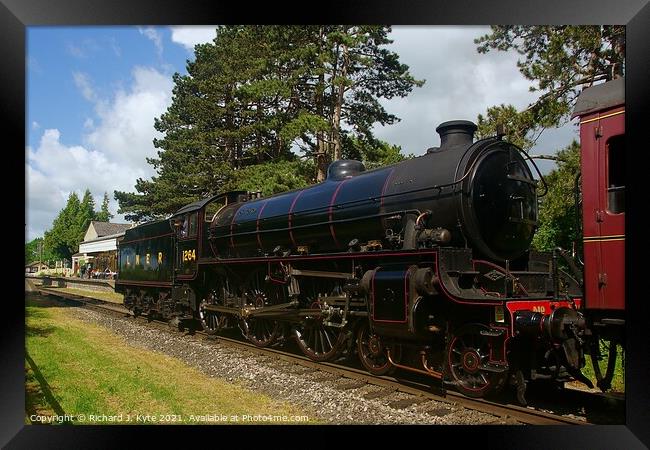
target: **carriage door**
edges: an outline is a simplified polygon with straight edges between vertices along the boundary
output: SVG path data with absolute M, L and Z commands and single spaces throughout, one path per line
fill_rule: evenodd
M 600 119 L 600 135 L 598 146 L 599 160 L 599 191 L 598 195 L 599 205 L 600 245 L 601 265 L 598 276 L 599 307 L 605 309 L 623 309 L 625 302 L 624 296 L 625 264 L 625 149 L 624 114 L 613 114 L 611 112 Z
M 177 237 L 176 268 L 176 276 L 179 278 L 193 278 L 196 274 L 198 250 L 197 246 L 198 226 L 198 211 L 193 211 L 174 218 Z

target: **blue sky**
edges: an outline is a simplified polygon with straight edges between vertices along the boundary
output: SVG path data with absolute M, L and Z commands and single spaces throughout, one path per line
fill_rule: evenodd
M 121 27 L 30 27 L 27 34 L 28 44 L 28 96 L 27 101 L 30 124 L 37 121 L 38 127 L 30 126 L 28 143 L 38 142 L 42 134 L 42 129 L 55 128 L 61 132 L 63 142 L 76 143 L 81 141 L 85 120 L 94 116 L 93 95 L 101 99 L 109 99 L 116 90 L 127 87 L 132 81 L 132 69 L 137 66 L 157 68 L 160 72 L 170 77 L 176 71 L 185 73 L 185 63 L 191 52 L 183 45 L 171 45 L 171 28 Z M 83 91 L 84 83 L 90 91 Z M 159 37 L 160 45 L 155 43 Z
M 145 158 L 157 155 L 151 140 L 159 135 L 153 128 L 154 118 L 160 116 L 171 103 L 172 75 L 176 72 L 185 74 L 186 60 L 192 58 L 195 43 L 210 42 L 214 36 L 214 27 L 130 27 L 31 27 L 27 28 L 26 207 L 26 241 L 41 236 L 64 206 L 70 192 L 75 191 L 81 196 L 86 188 L 90 189 L 99 207 L 104 191 L 109 193 L 114 221 L 123 223 L 123 217 L 116 214 L 118 206 L 112 196 L 114 190 L 134 191 L 136 178 L 150 178 L 154 173 Z M 416 78 L 427 80 L 423 88 L 416 88 L 409 97 L 383 102 L 387 110 L 403 120 L 395 125 L 375 129 L 377 137 L 401 146 L 404 153 L 422 154 L 426 149 L 440 143 L 434 128 L 445 120 L 464 119 L 473 121 L 490 106 L 503 103 L 522 108 L 534 101 L 535 95 L 527 91 L 529 84 L 516 69 L 517 54 L 491 52 L 483 56 L 476 52 L 473 39 L 489 31 L 488 27 L 393 27 L 391 46 Z M 532 153 L 553 153 L 577 138 L 576 127 L 570 124 L 560 129 L 545 132 Z M 551 162 L 545 161 L 539 164 L 545 172 L 553 167 Z

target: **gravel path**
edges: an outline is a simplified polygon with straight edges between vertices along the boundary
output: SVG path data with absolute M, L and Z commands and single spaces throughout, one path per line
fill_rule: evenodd
M 173 356 L 211 376 L 218 377 L 228 381 L 238 381 L 250 389 L 262 392 L 274 398 L 298 405 L 313 419 L 332 424 L 499 424 L 512 423 L 488 414 L 466 409 L 458 405 L 430 400 L 421 401 L 405 407 L 413 397 L 403 393 L 395 392 L 379 397 L 377 392 L 385 388 L 360 383 L 355 380 L 338 380 L 326 372 L 312 371 L 306 367 L 270 357 L 255 356 L 250 352 L 206 340 L 202 337 L 185 335 L 170 330 L 151 328 L 135 322 L 131 319 L 114 317 L 83 308 L 70 308 L 70 312 L 77 318 L 87 322 L 98 324 L 121 336 L 132 345 Z

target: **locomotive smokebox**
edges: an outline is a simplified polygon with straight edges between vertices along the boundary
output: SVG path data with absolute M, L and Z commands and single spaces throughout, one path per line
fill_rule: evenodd
M 439 125 L 436 129 L 440 136 L 441 140 L 439 151 L 446 150 L 453 147 L 462 146 L 465 148 L 473 143 L 474 134 L 477 129 L 477 125 L 470 121 L 462 120 L 446 121 Z

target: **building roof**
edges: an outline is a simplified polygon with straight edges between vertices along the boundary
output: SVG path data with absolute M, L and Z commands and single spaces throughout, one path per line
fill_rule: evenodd
M 235 197 L 241 195 L 245 195 L 248 191 L 232 191 L 224 193 L 205 198 L 184 206 L 177 211 L 173 216 L 190 212 L 195 211 L 201 208 L 213 200 L 221 196 L 225 196 L 230 198 Z
M 91 223 L 97 233 L 98 237 L 102 237 L 122 233 L 133 226 L 131 224 L 115 223 L 104 222 L 96 221 L 92 221 Z
M 589 113 L 595 111 L 624 104 L 625 100 L 625 82 L 623 77 L 617 79 L 587 88 L 580 94 L 577 101 L 573 112 L 572 117 L 581 116 Z
M 125 232 L 126 231 L 121 231 L 121 232 L 108 235 L 103 235 L 97 238 L 81 242 L 80 245 L 90 243 L 108 240 L 119 238 L 119 237 L 124 236 Z M 79 253 L 82 254 L 84 253 Z
M 36 261 L 30 263 L 25 265 L 25 267 L 42 266 L 47 266 L 44 262 Z

